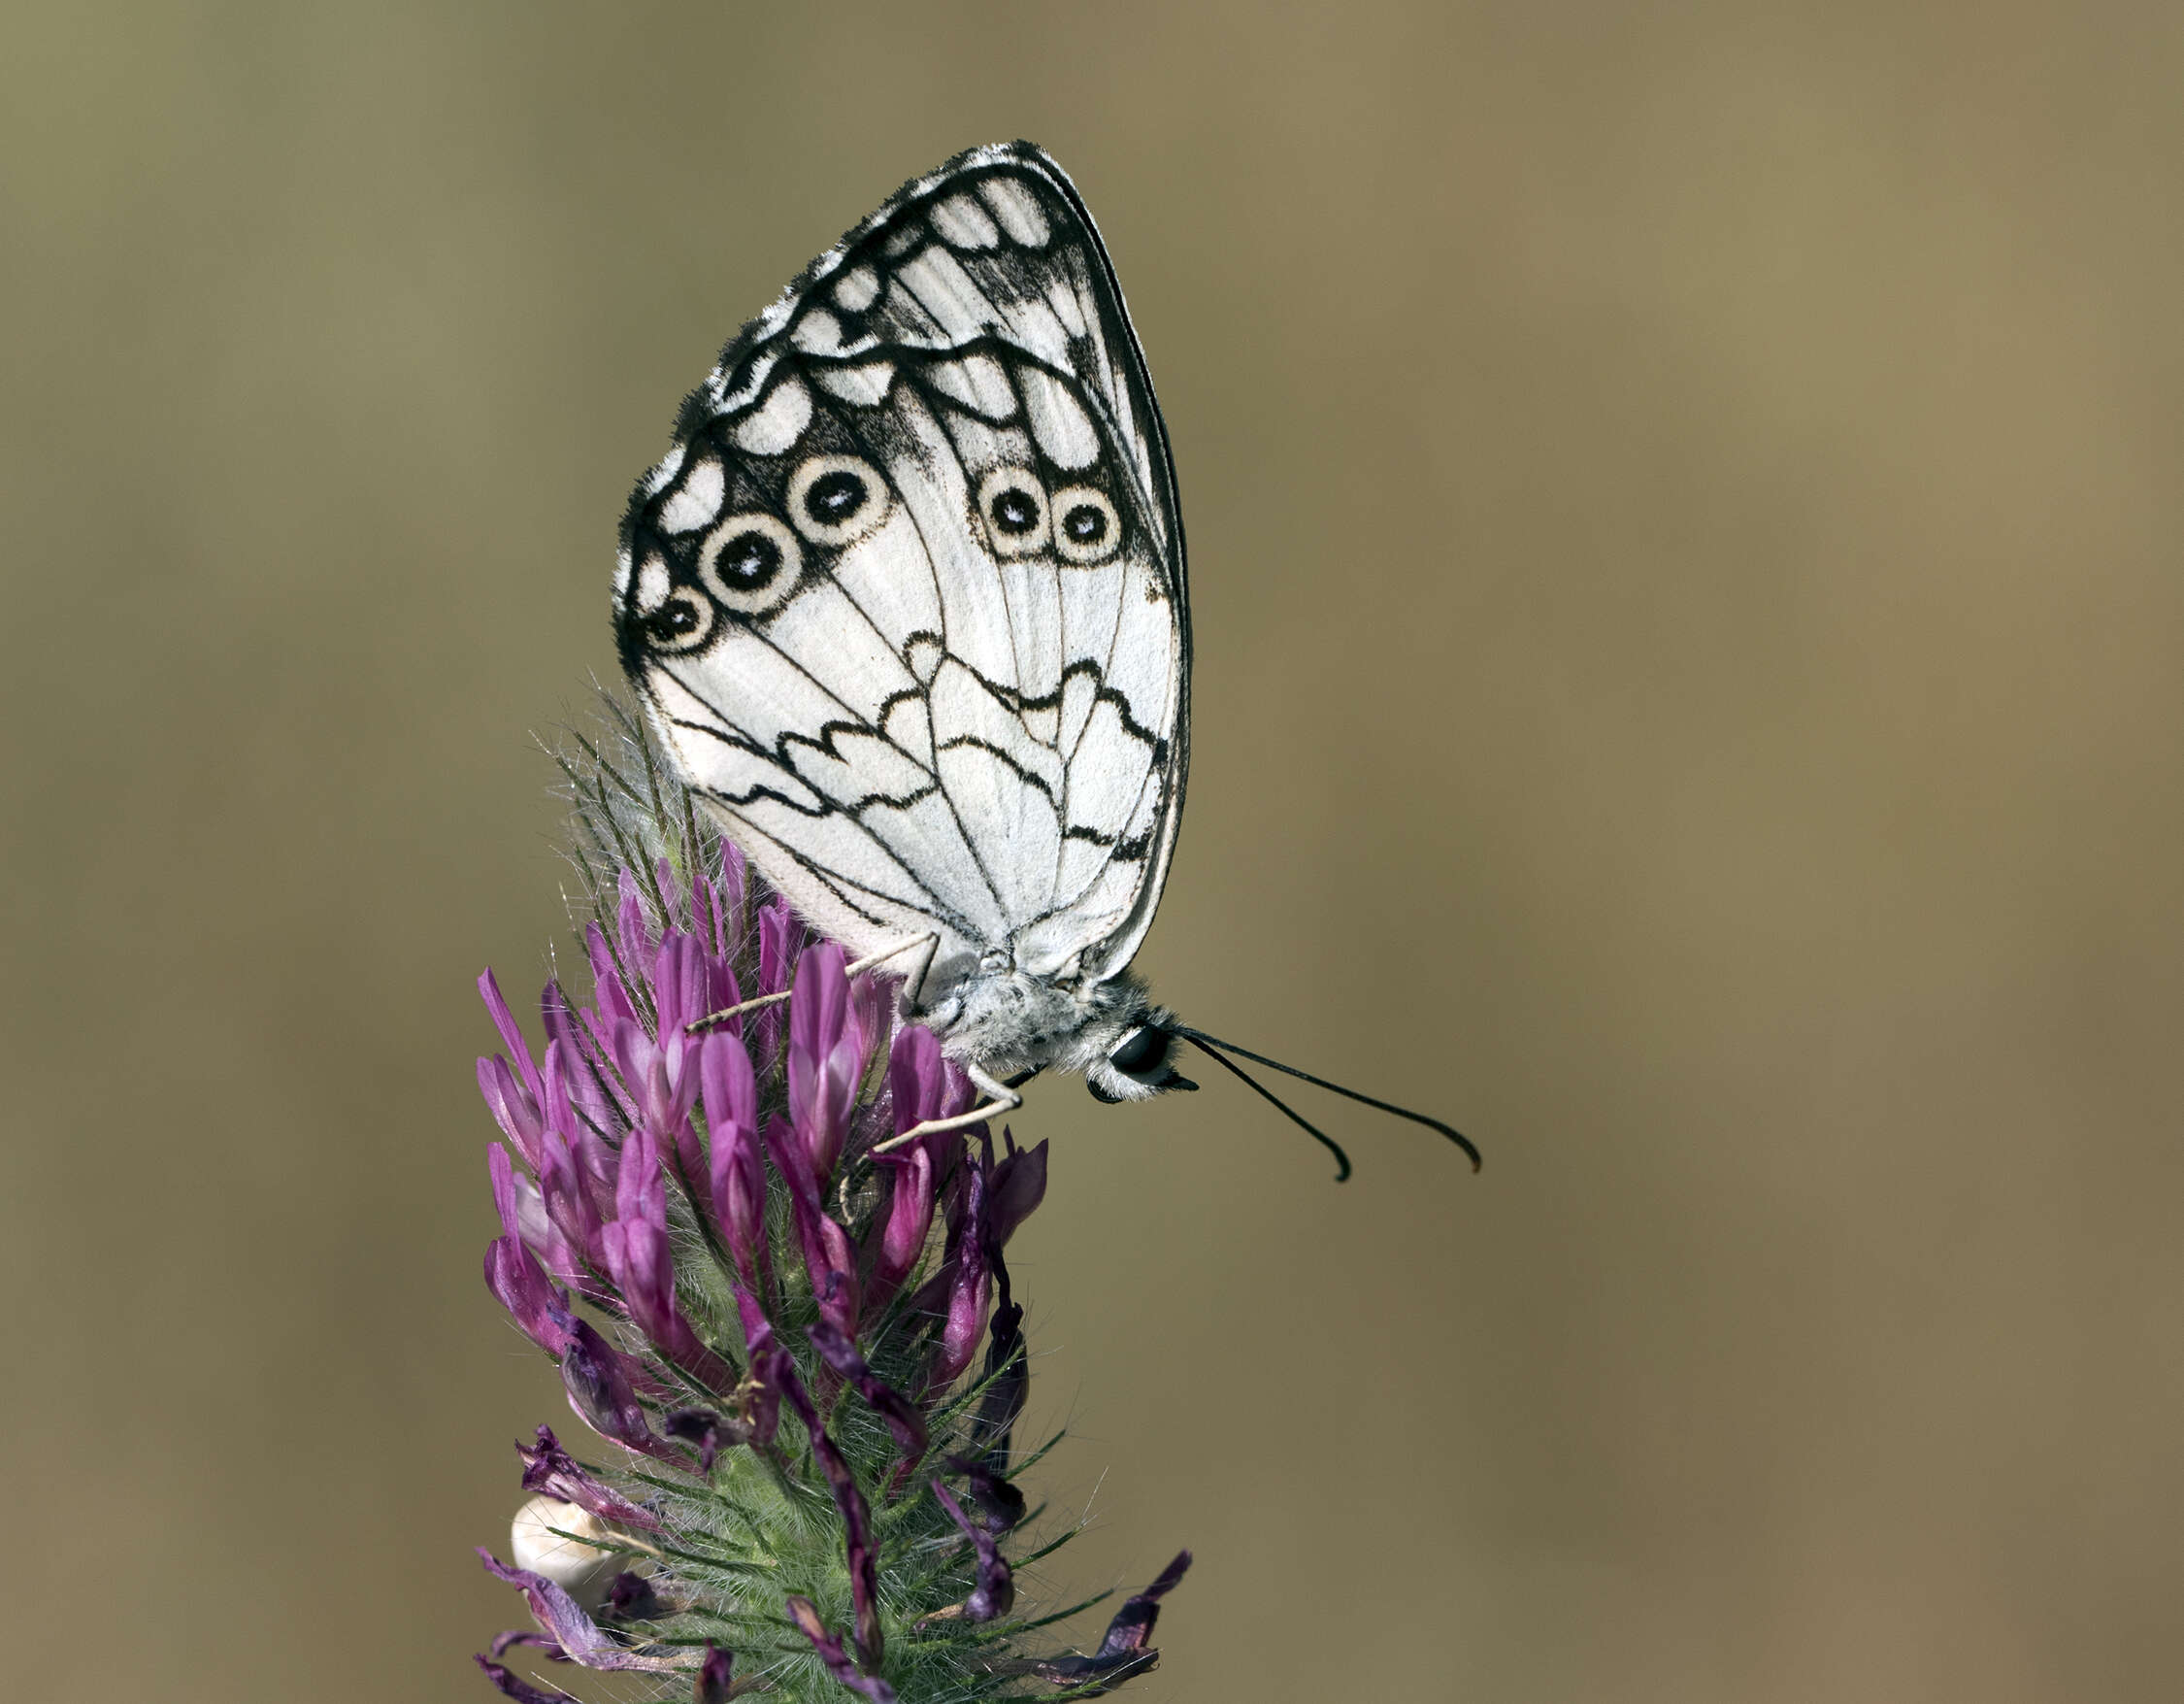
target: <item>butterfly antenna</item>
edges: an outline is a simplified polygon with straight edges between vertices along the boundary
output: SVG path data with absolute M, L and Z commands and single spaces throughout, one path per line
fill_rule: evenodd
M 1349 1099 L 1435 1130 L 1463 1151 L 1471 1160 L 1474 1173 L 1482 1167 L 1482 1155 L 1474 1144 L 1448 1124 L 1421 1113 L 1389 1103 L 1198 1031 L 1178 1026 L 1174 1032 L 1200 1047 L 1239 1076 L 1341 1156 L 1341 1150 L 1241 1070 L 1216 1048 L 1284 1073 Z M 1344 1158 L 1342 1177 L 1348 1177 L 1348 1162 Z
M 1340 1166 L 1335 1182 L 1346 1182 L 1352 1173 L 1351 1163 L 1341 1147 L 1281 1100 L 1233 1061 L 1214 1050 L 1208 1039 L 1185 1028 L 1173 1032 L 1192 1042 L 1224 1068 L 1239 1077 L 1255 1092 L 1270 1102 L 1287 1118 L 1332 1153 Z

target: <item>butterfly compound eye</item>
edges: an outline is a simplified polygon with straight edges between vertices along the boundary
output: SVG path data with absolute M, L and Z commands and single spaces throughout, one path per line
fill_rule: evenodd
M 858 457 L 824 454 L 808 459 L 798 467 L 789 484 L 788 511 L 799 532 L 815 544 L 840 547 L 864 535 L 885 518 L 887 487 L 876 469 Z
M 1121 527 L 1114 507 L 1104 493 L 1085 485 L 1057 491 L 1051 504 L 1056 517 L 1055 537 L 1056 549 L 1066 561 L 1085 565 L 1103 560 L 1112 554 L 1121 541 Z
M 700 551 L 698 570 L 706 588 L 721 606 L 745 615 L 762 614 L 785 600 L 795 588 L 802 564 L 802 551 L 794 535 L 774 517 L 760 513 L 729 517 L 708 536 Z
M 1043 548 L 1048 538 L 1048 506 L 1044 490 L 1034 476 L 1022 469 L 1001 468 L 990 473 L 981 481 L 976 501 L 995 553 L 1006 556 L 1022 554 Z
M 1109 1055 L 1108 1063 L 1120 1074 L 1135 1078 L 1142 1078 L 1157 1070 L 1167 1059 L 1171 1038 L 1166 1031 L 1147 1025 L 1137 1030 Z

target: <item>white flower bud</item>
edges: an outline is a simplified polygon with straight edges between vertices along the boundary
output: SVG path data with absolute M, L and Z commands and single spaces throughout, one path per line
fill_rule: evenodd
M 612 1534 L 592 1514 L 575 1505 L 543 1495 L 532 1497 L 517 1511 L 512 1525 L 512 1550 L 514 1566 L 537 1573 L 562 1587 L 586 1612 L 598 1609 L 614 1576 L 629 1565 L 629 1557 L 567 1538 L 561 1534 Z

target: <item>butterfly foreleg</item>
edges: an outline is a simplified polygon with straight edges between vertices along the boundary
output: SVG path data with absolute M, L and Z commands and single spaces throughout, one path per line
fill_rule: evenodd
M 924 954 L 917 966 L 912 986 L 914 990 L 921 991 L 924 978 L 931 964 L 940 941 L 939 933 L 934 932 L 910 939 L 883 952 L 867 956 L 848 965 L 845 974 L 854 977 L 902 954 L 922 947 Z
M 691 1020 L 685 1026 L 685 1033 L 693 1033 L 747 1013 L 786 1001 L 791 997 L 791 989 L 756 997 Z
M 937 930 L 912 939 L 881 953 L 874 955 L 850 967 L 849 975 L 922 946 L 924 951 L 913 971 L 906 974 L 905 994 L 909 1011 L 915 1012 L 922 1009 L 925 982 L 934 961 L 941 939 Z
M 885 1153 L 926 1136 L 947 1133 L 964 1129 L 1016 1110 L 1023 1105 L 1023 1098 L 1014 1087 L 998 1081 L 974 1063 L 965 1067 L 967 1075 L 985 1102 L 954 1117 L 924 1121 L 890 1139 L 875 1146 L 873 1153 Z
M 924 947 L 925 952 L 916 972 L 914 986 L 920 990 L 940 941 L 939 933 L 931 933 L 906 941 L 884 951 L 850 963 L 845 967 L 844 976 L 853 978 L 906 952 Z M 752 998 L 692 1020 L 684 1026 L 687 1033 L 693 1033 L 744 1014 L 786 1001 L 792 996 L 793 988 Z

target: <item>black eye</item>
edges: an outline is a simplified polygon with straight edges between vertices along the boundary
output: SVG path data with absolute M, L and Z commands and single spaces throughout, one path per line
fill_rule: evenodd
M 1065 533 L 1072 542 L 1081 546 L 1093 546 L 1103 541 L 1107 534 L 1109 526 L 1108 517 L 1102 509 L 1089 503 L 1073 507 L 1065 517 L 1063 524 Z
M 1109 1056 L 1109 1064 L 1121 1074 L 1135 1078 L 1143 1077 L 1161 1066 L 1167 1058 L 1171 1038 L 1166 1031 L 1148 1025 L 1138 1030 Z
M 822 525 L 838 525 L 855 515 L 863 506 L 867 497 L 867 487 L 863 479 L 855 473 L 838 470 L 824 474 L 811 483 L 804 495 L 806 512 L 812 520 Z
M 995 526 L 1005 533 L 1019 535 L 1033 531 L 1039 524 L 1040 518 L 1038 506 L 1031 494 L 1019 488 L 1008 487 L 993 496 L 989 512 Z
M 701 618 L 695 606 L 685 600 L 678 599 L 669 603 L 645 619 L 645 630 L 658 642 L 671 644 L 697 631 L 701 625 Z
M 1112 554 L 1120 544 L 1121 521 L 1113 504 L 1108 496 L 1093 486 L 1079 485 L 1057 491 L 1050 498 L 1050 510 L 1054 519 L 1054 547 L 1064 562 L 1079 566 L 1095 565 Z
M 739 590 L 754 590 L 764 587 L 778 574 L 782 563 L 782 553 L 778 542 L 753 529 L 740 534 L 727 541 L 718 553 L 715 564 L 717 574 L 726 585 Z
M 670 592 L 660 606 L 641 618 L 637 626 L 648 643 L 659 652 L 671 653 L 691 651 L 704 644 L 710 635 L 713 618 L 711 604 L 680 588 Z

